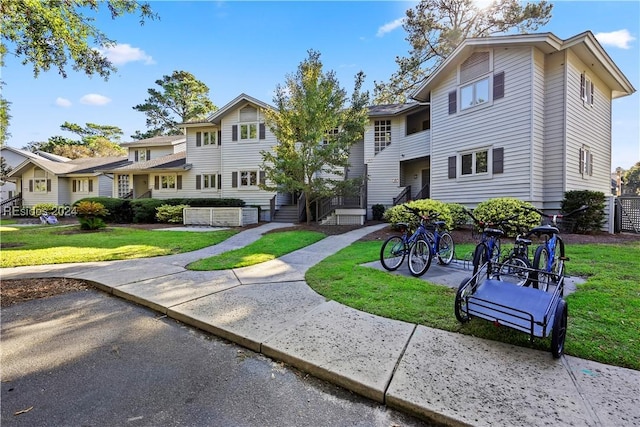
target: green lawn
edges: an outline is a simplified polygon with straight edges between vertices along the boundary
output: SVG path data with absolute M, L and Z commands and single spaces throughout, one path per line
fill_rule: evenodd
M 578 287 L 578 291 L 566 297 L 569 315 L 565 353 L 578 357 L 640 370 L 640 270 L 637 263 L 640 258 L 640 242 L 626 244 L 610 245 L 571 245 L 568 249 L 570 260 L 567 267 L 569 274 L 587 277 L 586 283 Z M 488 322 L 478 319 L 460 325 L 454 315 L 455 290 L 430 283 L 418 278 L 400 276 L 359 265 L 378 260 L 381 242 L 370 241 L 355 243 L 315 265 L 306 274 L 307 283 L 320 294 L 349 306 L 385 317 L 480 337 L 548 351 L 551 339 L 536 339 L 531 344 L 527 335 L 505 327 L 497 328 Z M 458 257 L 468 252 L 465 245 L 457 248 Z
M 187 268 L 191 270 L 201 270 L 205 271 L 230 269 L 248 266 L 271 260 L 314 243 L 326 237 L 323 233 L 308 231 L 284 231 L 282 232 L 274 232 L 263 235 L 260 239 L 253 243 L 242 248 L 225 252 L 215 256 L 199 260 L 188 265 Z
M 79 226 L 45 226 L 15 227 L 4 225 L 0 227 L 0 241 L 2 245 L 2 253 L 0 267 L 10 267 L 34 265 L 116 260 L 162 256 L 192 251 L 216 244 L 235 234 L 240 230 L 232 229 L 208 232 L 152 231 L 120 227 L 113 227 L 93 232 L 79 232 Z

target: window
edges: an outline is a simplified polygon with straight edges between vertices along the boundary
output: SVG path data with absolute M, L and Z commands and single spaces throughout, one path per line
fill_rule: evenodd
M 144 161 L 148 160 L 147 157 L 147 150 L 137 150 L 137 161 L 143 162 Z
M 326 131 L 325 136 L 322 141 L 322 145 L 327 145 L 330 141 L 332 142 L 336 141 L 336 138 L 339 133 L 339 129 L 338 128 L 334 128 L 334 129 Z
M 376 155 L 385 148 L 390 145 L 391 141 L 391 120 L 376 120 L 374 123 L 374 151 Z
M 209 145 L 217 145 L 217 132 L 196 132 L 196 146 Z
M 47 184 L 46 173 L 44 169 L 38 167 L 34 168 L 34 169 L 33 192 L 47 192 Z
M 216 175 L 214 174 L 204 174 L 203 176 L 202 174 L 203 184 L 203 188 L 206 189 L 213 189 L 217 188 L 216 183 Z
M 585 106 L 593 107 L 594 101 L 594 86 L 592 81 L 587 77 L 586 73 L 581 73 L 581 79 L 580 96 Z
M 72 182 L 72 191 L 74 192 L 83 193 L 87 193 L 91 191 L 91 187 L 90 184 L 89 179 L 74 179 Z
M 469 153 L 465 153 L 460 155 L 461 167 L 461 175 L 464 176 L 472 175 L 485 174 L 488 172 L 488 150 L 482 150 L 480 151 L 476 151 Z
M 257 171 L 253 170 L 255 171 L 240 171 L 240 187 L 256 186 L 258 183 L 258 175 Z
M 489 77 L 485 78 L 465 86 L 461 86 L 460 92 L 461 108 L 462 110 L 473 107 L 477 105 L 485 103 L 489 101 Z
M 249 124 L 240 124 L 240 140 L 253 140 L 257 139 L 257 123 L 253 123 Z
M 176 187 L 176 182 L 175 175 L 162 175 L 160 178 L 161 188 L 164 189 L 175 189 Z
M 129 189 L 129 175 L 118 175 L 118 197 L 121 198 L 125 198 L 128 194 L 130 190 Z
M 579 153 L 579 167 L 580 173 L 583 177 L 592 176 L 593 172 L 593 156 L 588 146 L 582 146 Z

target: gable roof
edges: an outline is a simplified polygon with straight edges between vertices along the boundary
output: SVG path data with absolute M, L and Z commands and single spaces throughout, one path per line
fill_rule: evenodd
M 142 172 L 147 172 L 152 171 L 156 172 L 163 171 L 179 171 L 191 169 L 191 164 L 186 164 L 186 151 L 176 153 L 160 157 L 146 161 L 131 163 L 119 167 L 107 169 L 101 169 L 102 172 L 117 173 Z
M 260 108 L 267 109 L 274 109 L 273 107 L 257 99 L 243 93 L 221 108 L 217 110 L 206 119 L 213 124 L 220 124 L 221 119 L 230 112 L 234 109 L 241 104 L 249 103 L 254 105 Z
M 369 106 L 368 109 L 368 117 L 381 117 L 396 116 L 408 113 L 421 108 L 422 107 L 426 107 L 429 103 L 410 102 L 412 103 L 396 104 L 389 104 Z
M 428 101 L 430 91 L 443 79 L 455 72 L 459 63 L 465 59 L 477 48 L 491 48 L 529 46 L 533 46 L 540 49 L 545 55 L 570 49 L 584 62 L 592 65 L 593 70 L 608 86 L 612 91 L 613 99 L 634 93 L 635 89 L 626 77 L 608 55 L 591 32 L 587 31 L 565 40 L 559 38 L 551 33 L 496 36 L 465 39 L 416 90 L 410 98 L 420 101 Z
M 120 146 L 128 148 L 143 147 L 165 146 L 169 145 L 173 146 L 181 144 L 186 142 L 186 135 L 163 135 L 132 142 L 125 143 L 121 143 Z
M 111 167 L 129 162 L 127 157 L 97 157 L 74 159 L 67 162 L 58 162 L 36 157 L 32 158 L 26 160 L 11 171 L 8 176 L 11 177 L 21 175 L 29 168 L 33 166 L 37 166 L 55 175 L 62 176 L 82 174 L 85 175 L 99 174 L 98 169 L 105 167 Z

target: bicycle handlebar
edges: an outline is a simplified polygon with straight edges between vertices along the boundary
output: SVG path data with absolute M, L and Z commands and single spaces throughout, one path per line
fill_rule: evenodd
M 568 217 L 578 213 L 586 211 L 590 206 L 586 205 L 582 205 L 582 206 L 566 214 L 554 214 L 556 215 L 547 214 L 534 207 L 533 208 L 524 206 L 522 208 L 525 210 L 538 213 L 541 216 L 550 219 L 555 223 L 557 219 L 560 219 Z

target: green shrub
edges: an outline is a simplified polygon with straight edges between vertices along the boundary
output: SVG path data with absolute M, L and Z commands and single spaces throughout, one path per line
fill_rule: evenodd
M 373 220 L 382 220 L 385 210 L 385 206 L 381 204 L 377 204 L 372 206 L 372 214 Z
M 590 206 L 586 211 L 576 214 L 567 219 L 564 223 L 566 227 L 564 231 L 576 233 L 583 233 L 597 231 L 601 230 L 605 221 L 605 194 L 601 192 L 582 190 L 566 191 L 561 206 L 562 213 L 568 213 L 585 205 Z
M 462 204 L 454 203 L 446 203 L 451 213 L 453 220 L 453 225 L 454 229 L 465 225 L 469 223 L 470 218 L 465 212 L 465 208 Z
M 513 236 L 519 231 L 527 230 L 539 225 L 541 221 L 540 215 L 534 212 L 522 210 L 522 206 L 526 207 L 533 208 L 533 205 L 518 199 L 509 197 L 504 197 L 490 199 L 480 203 L 477 206 L 473 211 L 473 214 L 477 219 L 486 223 L 495 223 L 508 218 L 520 212 L 518 216 L 501 227 L 507 235 Z
M 109 215 L 109 211 L 101 203 L 90 201 L 83 201 L 75 204 L 76 213 L 82 230 L 94 230 L 106 227 L 106 225 L 103 218 Z
M 408 202 L 401 205 L 397 205 L 390 208 L 384 212 L 383 219 L 395 226 L 399 222 L 406 222 L 416 226 L 419 220 L 413 213 L 405 209 L 404 206 L 419 210 L 426 215 L 436 213 L 439 220 L 445 221 L 445 227 L 450 230 L 453 225 L 453 218 L 447 204 L 438 200 L 426 199 L 421 199 Z
M 133 223 L 156 223 L 156 209 L 167 202 L 166 200 L 162 200 L 149 198 L 147 199 L 136 199 L 131 201 L 131 205 L 133 214 L 133 218 L 132 219 Z
M 131 207 L 131 203 L 129 199 L 125 199 L 105 197 L 92 197 L 90 198 L 84 198 L 76 202 L 74 206 L 83 201 L 89 201 L 101 203 L 110 213 L 104 217 L 104 221 L 111 223 L 131 223 L 133 220 L 133 212 Z
M 183 223 L 183 209 L 189 207 L 189 205 L 172 205 L 164 204 L 156 208 L 156 218 L 158 222 L 167 223 Z

